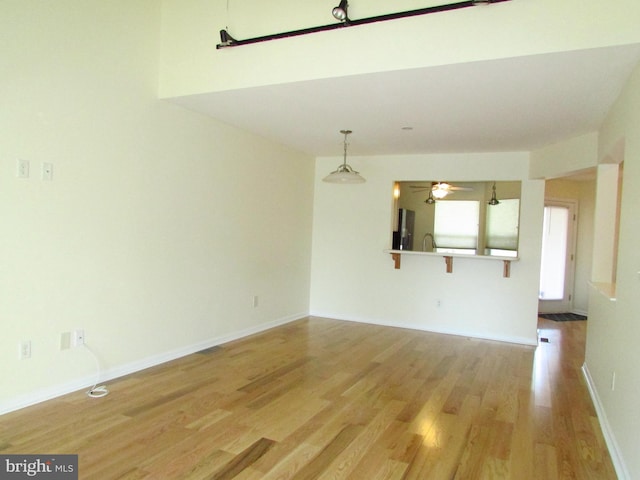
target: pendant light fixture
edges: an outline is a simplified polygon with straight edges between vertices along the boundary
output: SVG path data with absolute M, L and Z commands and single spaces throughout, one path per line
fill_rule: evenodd
M 500 204 L 499 200 L 497 199 L 496 192 L 496 182 L 494 181 L 492 188 L 492 195 L 490 201 L 489 199 L 488 205 L 493 206 Z
M 366 180 L 356 171 L 346 163 L 347 155 L 347 136 L 353 132 L 350 130 L 342 130 L 340 131 L 344 136 L 344 157 L 343 164 L 338 166 L 336 170 L 332 172 L 323 179 L 324 182 L 333 183 L 347 184 L 364 183 Z
M 434 198 L 432 189 L 431 191 L 430 189 L 428 198 L 426 199 L 424 203 L 431 205 L 435 203 L 436 201 Z

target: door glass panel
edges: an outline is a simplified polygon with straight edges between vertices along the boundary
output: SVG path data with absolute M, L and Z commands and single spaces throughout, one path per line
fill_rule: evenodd
M 560 300 L 564 299 L 565 276 L 567 248 L 567 240 L 569 216 L 569 209 L 566 207 L 554 206 L 546 206 L 544 209 L 544 222 L 542 248 L 541 277 L 540 281 L 539 300 Z

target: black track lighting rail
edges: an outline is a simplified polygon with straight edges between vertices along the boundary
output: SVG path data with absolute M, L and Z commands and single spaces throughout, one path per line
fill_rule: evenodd
M 342 22 L 296 30 L 240 40 L 235 39 L 224 29 L 220 31 L 221 44 L 217 44 L 216 48 L 219 49 L 251 44 L 304 35 L 347 27 L 356 26 L 385 21 L 409 17 L 461 9 L 484 4 L 488 4 L 504 2 L 509 0 L 469 0 L 465 1 L 417 9 L 354 20 L 347 17 Z

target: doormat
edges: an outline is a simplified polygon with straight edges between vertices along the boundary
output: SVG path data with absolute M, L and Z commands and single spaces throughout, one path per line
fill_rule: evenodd
M 567 312 L 567 313 L 540 314 L 538 316 L 546 319 L 559 322 L 570 321 L 582 321 L 587 320 L 587 317 L 582 315 Z

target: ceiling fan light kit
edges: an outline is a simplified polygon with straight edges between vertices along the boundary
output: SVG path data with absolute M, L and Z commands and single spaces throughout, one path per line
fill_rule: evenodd
M 221 43 L 217 44 L 216 48 L 220 49 L 256 43 L 332 30 L 339 28 L 363 25 L 378 22 L 447 11 L 495 3 L 505 2 L 511 0 L 469 0 L 453 3 L 422 8 L 418 9 L 381 15 L 377 16 L 354 20 L 348 17 L 348 0 L 341 0 L 339 4 L 331 10 L 332 16 L 341 23 L 336 23 L 267 35 L 263 36 L 240 40 L 234 38 L 224 29 L 220 30 L 220 37 Z
M 431 192 L 436 199 L 441 199 L 445 197 L 451 192 L 451 188 L 449 184 L 440 182 L 432 186 Z

